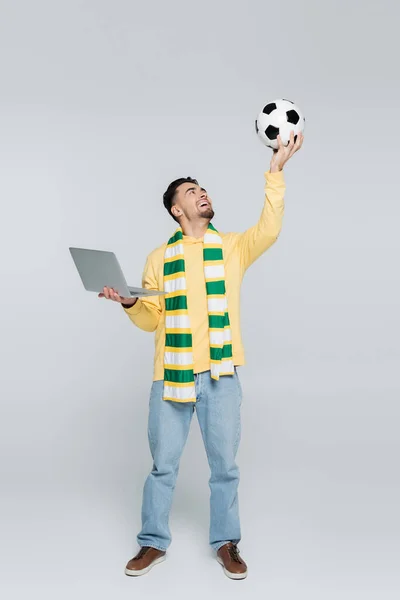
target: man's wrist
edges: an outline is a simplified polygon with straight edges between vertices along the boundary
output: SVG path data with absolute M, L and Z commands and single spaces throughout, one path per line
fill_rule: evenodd
M 137 302 L 138 298 L 135 298 L 132 303 L 128 304 L 121 303 L 122 307 L 128 309 L 128 308 L 132 308 Z

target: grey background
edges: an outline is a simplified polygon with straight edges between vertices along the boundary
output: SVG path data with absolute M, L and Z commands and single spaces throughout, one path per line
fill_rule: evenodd
M 399 597 L 399 417 L 398 150 L 399 146 L 398 11 L 394 2 L 329 1 L 285 2 L 164 2 L 23 0 L 1 2 L 0 36 L 1 360 L 1 585 L 5 597 L 80 598 L 89 595 L 99 598 L 218 596 L 322 600 Z M 142 487 L 151 465 L 146 428 L 153 355 L 153 337 L 134 328 L 119 307 L 84 291 L 67 250 L 70 244 L 116 251 L 131 285 L 139 285 L 145 256 L 168 237 L 175 226 L 160 203 L 165 186 L 175 177 L 191 175 L 205 184 L 216 206 L 216 225 L 223 231 L 241 231 L 257 221 L 263 202 L 264 171 L 268 169 L 271 154 L 256 138 L 253 121 L 265 102 L 278 97 L 290 98 L 300 105 L 307 119 L 303 150 L 285 167 L 287 187 L 284 227 L 278 243 L 249 270 L 243 285 L 242 325 L 248 364 L 240 371 L 244 390 L 240 498 L 243 538 L 240 548 L 249 566 L 249 578 L 241 583 L 228 581 L 208 549 L 208 469 L 196 419 L 183 457 L 171 517 L 173 541 L 167 562 L 137 581 L 123 576 L 124 565 L 136 550 Z

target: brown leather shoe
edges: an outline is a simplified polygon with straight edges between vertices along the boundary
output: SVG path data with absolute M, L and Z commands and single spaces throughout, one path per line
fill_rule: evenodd
M 246 564 L 239 555 L 239 550 L 236 544 L 229 542 L 220 548 L 217 552 L 217 561 L 223 566 L 224 572 L 230 579 L 243 579 L 247 577 L 247 566 Z
M 154 566 L 162 562 L 166 559 L 166 552 L 147 546 L 142 546 L 136 556 L 127 563 L 125 570 L 125 574 L 131 576 L 138 576 L 146 574 Z

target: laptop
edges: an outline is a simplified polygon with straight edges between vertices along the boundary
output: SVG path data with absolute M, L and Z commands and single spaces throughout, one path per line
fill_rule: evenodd
M 151 290 L 146 288 L 132 287 L 127 284 L 125 277 L 116 256 L 113 252 L 80 248 L 70 247 L 69 250 L 84 286 L 87 291 L 101 293 L 104 287 L 110 287 L 117 291 L 120 296 L 125 298 L 134 297 L 140 297 L 164 295 L 167 292 L 156 290 Z

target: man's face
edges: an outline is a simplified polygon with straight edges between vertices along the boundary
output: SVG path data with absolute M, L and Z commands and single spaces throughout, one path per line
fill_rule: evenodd
M 198 219 L 206 219 L 211 220 L 214 216 L 214 212 L 212 206 L 212 202 L 205 189 L 193 183 L 185 182 L 178 187 L 176 191 L 174 202 L 172 207 L 172 211 L 175 216 L 179 218 L 183 216 L 190 221 L 194 221 Z

